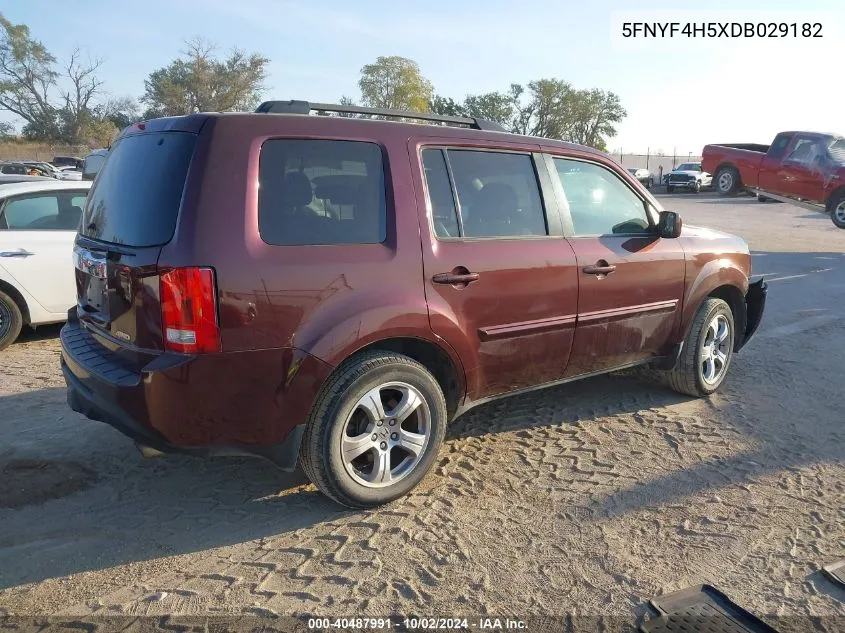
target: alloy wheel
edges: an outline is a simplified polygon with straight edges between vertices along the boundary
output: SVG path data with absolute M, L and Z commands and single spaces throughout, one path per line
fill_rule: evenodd
M 705 337 L 700 356 L 700 366 L 702 378 L 706 384 L 712 385 L 716 383 L 722 378 L 726 371 L 732 344 L 731 326 L 725 314 L 717 314 L 708 325 L 705 331 Z
M 724 171 L 719 177 L 719 190 L 725 192 L 730 190 L 733 184 L 733 175 L 728 171 Z
M 845 199 L 836 206 L 833 212 L 836 219 L 840 224 L 845 224 Z
M 429 406 L 419 390 L 409 384 L 401 382 L 390 382 L 371 389 L 356 404 L 344 423 L 341 444 L 342 461 L 347 472 L 356 482 L 366 487 L 377 488 L 389 486 L 407 477 L 419 464 L 429 442 L 432 426 Z

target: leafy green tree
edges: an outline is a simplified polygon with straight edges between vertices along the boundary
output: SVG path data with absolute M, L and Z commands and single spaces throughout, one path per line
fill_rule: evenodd
M 359 85 L 364 105 L 370 107 L 406 110 L 418 112 L 427 112 L 433 96 L 433 85 L 423 76 L 417 63 L 412 60 L 398 56 L 380 56 L 374 63 L 365 65 L 361 70 Z
M 141 100 L 147 107 L 144 118 L 190 114 L 196 112 L 250 111 L 258 105 L 266 76 L 266 66 L 269 62 L 268 58 L 254 53 L 249 55 L 236 49 L 225 60 L 214 57 L 215 45 L 200 39 L 195 39 L 187 42 L 187 50 L 169 65 L 152 72 L 145 81 L 145 93 Z
M 78 49 L 73 52 L 61 69 L 57 70 L 57 60 L 41 42 L 32 38 L 28 27 L 23 24 L 13 24 L 0 13 L 0 109 L 13 113 L 24 121 L 22 132 L 26 137 L 41 140 L 75 143 L 80 142 L 81 129 L 97 120 L 94 105 L 102 91 L 103 82 L 97 77 L 101 60 L 83 60 Z
M 464 109 L 463 105 L 450 98 L 444 97 L 438 94 L 434 95 L 429 103 L 429 111 L 435 114 L 446 116 L 468 116 Z

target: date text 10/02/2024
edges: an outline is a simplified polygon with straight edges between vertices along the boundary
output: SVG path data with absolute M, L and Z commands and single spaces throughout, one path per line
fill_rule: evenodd
M 408 630 L 466 630 L 470 629 L 487 630 L 526 630 L 526 623 L 522 620 L 506 618 L 491 618 L 487 617 L 474 619 L 466 618 L 439 618 L 412 617 L 399 619 L 385 618 L 308 618 L 308 628 L 316 630 L 337 629 L 348 630 L 352 629 L 367 630 L 391 629 Z

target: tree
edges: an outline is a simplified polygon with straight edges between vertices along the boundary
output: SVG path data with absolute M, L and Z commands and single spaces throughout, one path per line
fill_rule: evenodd
M 462 104 L 458 103 L 451 98 L 444 97 L 440 95 L 434 95 L 430 101 L 427 109 L 432 113 L 444 116 L 467 116 L 467 115 Z
M 79 49 L 75 50 L 59 72 L 56 68 L 58 62 L 41 42 L 32 38 L 28 27 L 23 24 L 14 25 L 0 13 L 0 109 L 11 112 L 24 120 L 23 135 L 33 139 L 74 143 L 79 142 L 82 128 L 98 121 L 92 105 L 101 92 L 102 82 L 97 75 L 101 60 L 83 60 Z
M 433 96 L 433 86 L 422 74 L 417 63 L 412 60 L 398 56 L 380 56 L 374 63 L 366 65 L 362 68 L 359 83 L 363 104 L 370 107 L 406 110 L 421 112 L 427 112 Z
M 56 108 L 50 103 L 50 91 L 55 85 L 58 75 L 54 68 L 56 60 L 41 42 L 31 38 L 29 28 L 23 24 L 14 25 L 0 13 L 0 108 L 10 111 L 25 121 L 25 132 L 27 127 L 45 136 L 58 135 L 58 129 Z
M 143 118 L 191 114 L 202 111 L 213 112 L 242 111 L 254 109 L 259 103 L 269 59 L 259 54 L 248 54 L 236 49 L 225 60 L 214 57 L 216 46 L 199 38 L 186 42 L 187 48 L 182 57 L 175 60 L 168 66 L 154 71 L 145 81 L 145 94 L 140 100 L 148 106 Z
M 574 124 L 571 129 L 569 140 L 576 143 L 593 147 L 606 151 L 606 137 L 613 137 L 616 133 L 615 123 L 620 122 L 627 114 L 622 106 L 618 95 L 597 89 L 576 91 L 573 96 L 574 100 Z
M 13 138 L 15 135 L 15 128 L 13 124 L 9 122 L 0 122 L 0 140 L 7 140 Z
M 109 99 L 95 109 L 97 117 L 102 119 L 106 119 L 112 123 L 120 130 L 128 126 L 141 120 L 138 103 L 131 97 L 126 96 L 122 97 Z
M 61 136 L 71 141 L 80 141 L 80 132 L 83 126 L 92 124 L 94 117 L 89 105 L 93 97 L 99 92 L 103 82 L 98 79 L 96 73 L 102 62 L 101 60 L 90 61 L 86 64 L 81 64 L 79 50 L 75 49 L 64 69 L 69 80 L 69 87 L 60 93 L 64 104 L 60 112 L 60 119 L 62 123 Z
M 476 95 L 469 95 L 464 99 L 463 109 L 467 116 L 484 119 L 498 123 L 507 129 L 514 128 L 514 119 L 519 109 L 518 94 L 511 93 L 493 92 Z

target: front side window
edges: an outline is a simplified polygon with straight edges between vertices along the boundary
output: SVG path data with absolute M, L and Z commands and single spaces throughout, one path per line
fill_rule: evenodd
M 279 139 L 266 141 L 262 147 L 259 165 L 259 231 L 263 241 L 275 245 L 379 244 L 385 240 L 387 219 L 382 149 L 374 143 L 356 141 Z
M 34 195 L 8 200 L 4 207 L 1 226 L 11 230 L 63 230 L 76 231 L 79 226 L 86 199 L 86 194 L 77 192 L 64 192 Z
M 817 139 L 811 138 L 799 138 L 796 143 L 794 148 L 787 157 L 786 160 L 805 164 L 811 164 L 817 160 L 819 156 L 823 154 L 824 150 L 821 143 Z
M 555 157 L 554 161 L 572 219 L 575 236 L 619 235 L 646 234 L 652 232 L 643 201 L 610 170 L 595 164 Z

